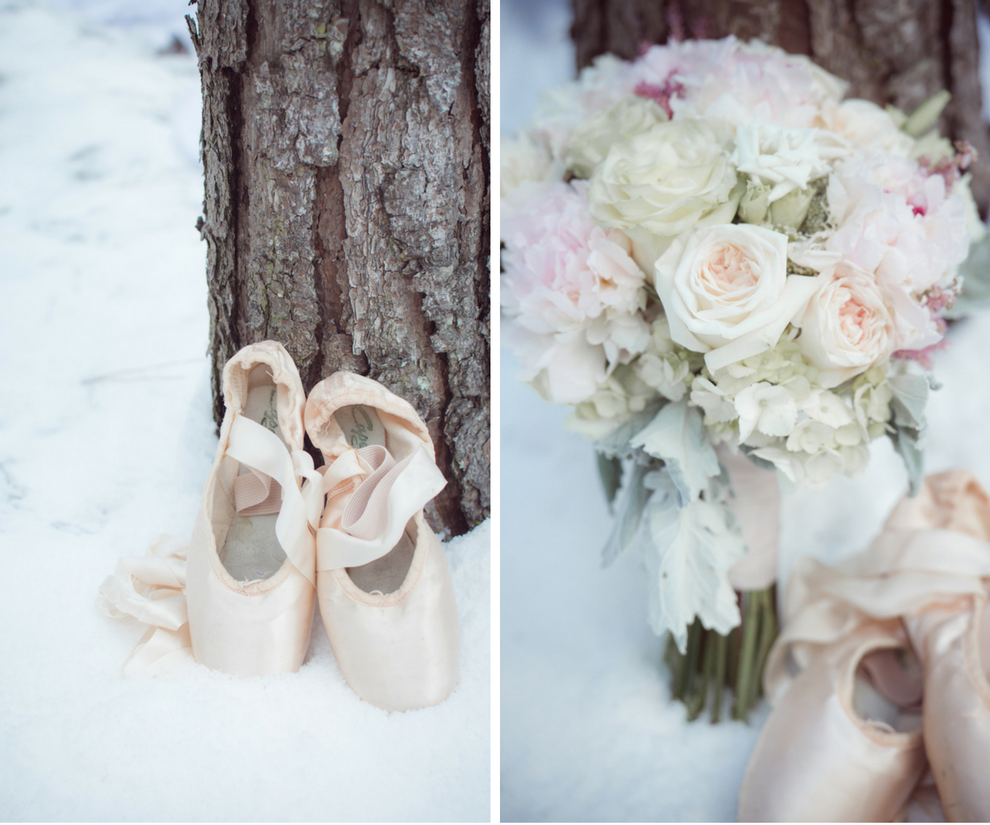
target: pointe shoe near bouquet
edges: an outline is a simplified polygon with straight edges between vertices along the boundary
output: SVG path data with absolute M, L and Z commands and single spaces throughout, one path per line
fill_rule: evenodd
M 862 628 L 815 660 L 794 682 L 775 707 L 753 752 L 740 793 L 738 821 L 833 821 L 891 821 L 904 806 L 926 767 L 918 702 L 921 695 L 920 678 L 894 666 L 890 654 L 905 653 L 906 640 L 880 624 Z M 882 690 L 870 672 L 870 661 L 886 663 L 886 683 L 893 683 L 894 691 Z
M 340 371 L 313 388 L 307 401 L 305 417 L 308 434 L 327 462 L 324 485 L 328 497 L 317 536 L 317 588 L 321 613 L 336 659 L 349 685 L 366 701 L 390 711 L 435 705 L 447 697 L 457 683 L 460 641 L 457 613 L 449 570 L 439 542 L 423 518 L 423 508 L 446 484 L 435 464 L 434 448 L 428 430 L 411 405 L 371 379 Z
M 990 629 L 985 598 L 963 600 L 953 609 L 932 608 L 917 616 L 905 618 L 905 622 L 916 648 L 920 650 L 925 672 L 924 738 L 943 812 L 948 821 L 990 822 L 990 684 L 987 679 L 990 660 Z
M 238 677 L 298 671 L 308 650 L 314 599 L 318 588 L 325 626 L 346 680 L 363 699 L 391 711 L 434 705 L 447 697 L 457 682 L 460 639 L 451 579 L 443 551 L 423 517 L 423 508 L 444 486 L 427 429 L 412 407 L 373 380 L 340 372 L 315 387 L 308 404 L 297 369 L 282 345 L 269 341 L 243 347 L 222 371 L 225 411 L 217 451 L 189 546 L 168 552 L 157 544 L 145 558 L 124 559 L 100 589 L 105 609 L 112 617 L 130 615 L 151 626 L 125 667 L 125 672 L 162 672 L 185 657 Z M 328 466 L 317 471 L 304 448 L 304 409 L 314 443 L 321 449 Z
M 905 816 L 913 820 L 911 805 L 927 808 L 923 816 L 931 817 L 931 785 L 919 780 L 927 758 L 942 814 L 948 821 L 987 821 L 990 817 L 990 785 L 985 778 L 990 759 L 990 636 L 986 607 L 990 569 L 990 500 L 972 473 L 956 470 L 928 477 L 917 497 L 902 500 L 869 550 L 832 567 L 808 558 L 799 561 L 789 582 L 784 607 L 784 630 L 770 654 L 764 684 L 775 707 L 754 751 L 740 797 L 740 818 L 823 820 L 895 821 Z M 900 674 L 889 656 L 876 667 L 859 669 L 868 701 L 849 714 L 849 669 L 841 670 L 860 638 L 889 636 L 888 647 L 899 650 Z M 915 679 L 902 665 L 914 655 L 922 673 L 921 732 L 911 730 Z M 853 771 L 838 758 L 843 752 L 868 753 L 867 739 L 884 746 Z M 922 765 L 893 753 L 913 737 L 924 743 Z M 789 759 L 797 753 L 816 752 L 806 771 Z M 788 772 L 775 774 L 767 766 L 786 763 Z M 836 722 L 835 706 L 844 706 L 846 719 Z M 878 735 L 878 720 L 894 729 Z

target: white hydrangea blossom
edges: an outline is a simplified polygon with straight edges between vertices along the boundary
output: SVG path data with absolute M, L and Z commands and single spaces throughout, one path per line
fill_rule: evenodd
M 691 367 L 691 354 L 672 340 L 670 336 L 670 326 L 665 316 L 662 315 L 652 322 L 650 342 L 643 353 L 633 362 L 633 367 L 640 381 L 656 390 L 659 394 L 671 401 L 680 401 L 688 391 L 694 374 Z
M 775 464 L 784 476 L 797 485 L 823 486 L 833 474 L 853 475 L 864 467 L 867 454 L 863 452 L 870 441 L 885 434 L 893 395 L 883 366 L 869 371 L 841 391 L 823 388 L 818 382 L 819 371 L 804 359 L 793 332 L 774 349 L 717 371 L 693 376 L 689 400 L 704 411 L 704 421 L 711 443 L 727 443 L 734 448 L 747 447 L 758 457 Z
M 598 386 L 595 392 L 586 400 L 574 406 L 573 414 L 565 421 L 568 428 L 592 440 L 597 440 L 612 431 L 634 415 L 644 410 L 656 397 L 656 390 L 641 380 L 633 366 L 624 364 L 616 367 Z

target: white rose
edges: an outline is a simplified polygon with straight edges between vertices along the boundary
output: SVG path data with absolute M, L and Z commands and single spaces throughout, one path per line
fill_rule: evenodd
M 720 135 L 706 122 L 692 120 L 661 122 L 645 132 L 614 144 L 593 174 L 589 194 L 589 206 L 592 216 L 603 226 L 623 229 L 634 241 L 649 247 L 652 238 L 668 239 L 694 227 L 730 222 L 734 216 L 742 188 L 735 190 L 737 179 Z M 654 264 L 636 257 L 641 266 Z
M 652 100 L 630 94 L 608 108 L 597 113 L 581 124 L 572 135 L 567 156 L 567 165 L 577 177 L 585 179 L 590 178 L 595 169 L 603 161 L 612 145 L 635 136 L 668 119 L 662 108 Z
M 704 228 L 676 240 L 655 265 L 655 285 L 669 322 L 673 340 L 692 351 L 705 353 L 706 364 L 713 371 L 773 348 L 786 327 L 801 311 L 818 286 L 816 278 L 787 274 L 787 236 L 761 227 L 745 224 L 727 224 Z
M 802 329 L 798 342 L 805 357 L 821 370 L 819 381 L 824 388 L 834 387 L 888 358 L 893 351 L 896 339 L 896 330 L 893 318 L 873 277 L 857 267 L 843 262 L 822 273 L 820 290 L 808 303 L 797 325 Z

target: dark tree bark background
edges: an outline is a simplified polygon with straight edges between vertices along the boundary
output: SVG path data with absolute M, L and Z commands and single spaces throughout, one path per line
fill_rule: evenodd
M 641 43 L 665 43 L 670 36 L 719 38 L 732 34 L 743 40 L 758 38 L 792 52 L 811 56 L 820 66 L 851 83 L 849 94 L 884 105 L 890 102 L 908 112 L 936 92 L 946 88 L 954 97 L 942 116 L 941 131 L 954 139 L 968 139 L 981 158 L 972 168 L 972 190 L 984 216 L 990 199 L 990 132 L 982 119 L 982 96 L 978 72 L 978 45 L 975 0 L 689 0 L 573 0 L 574 20 L 571 33 L 576 45 L 578 69 L 587 65 L 600 53 L 611 52 L 628 59 L 636 56 Z
M 280 340 L 295 359 L 307 390 L 337 369 L 369 375 L 412 403 L 428 423 L 448 485 L 426 513 L 442 535 L 461 534 L 486 516 L 490 508 L 489 221 L 489 0 L 199 0 L 195 23 L 188 18 L 199 58 L 204 103 L 202 141 L 206 188 L 201 231 L 207 242 L 215 416 L 223 417 L 220 373 L 226 360 L 245 344 L 264 339 Z

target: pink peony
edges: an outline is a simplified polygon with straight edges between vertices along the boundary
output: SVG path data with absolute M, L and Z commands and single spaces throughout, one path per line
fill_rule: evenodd
M 747 124 L 755 117 L 778 125 L 806 128 L 819 125 L 819 112 L 826 103 L 840 101 L 846 87 L 842 82 L 802 57 L 789 55 L 779 49 L 756 42 L 743 44 L 731 36 L 719 41 L 689 41 L 652 47 L 630 66 L 624 79 L 646 92 L 651 88 L 668 92 L 667 98 L 674 117 L 708 117 L 726 122 L 735 127 Z
M 551 401 L 576 404 L 589 398 L 615 365 L 628 362 L 648 346 L 650 328 L 640 314 L 646 303 L 644 274 L 630 257 L 631 243 L 621 231 L 600 229 L 588 212 L 585 183 L 555 184 L 528 204 L 525 210 L 502 223 L 504 245 L 501 302 L 506 319 L 511 322 L 506 341 L 522 360 L 520 379 L 532 382 Z

